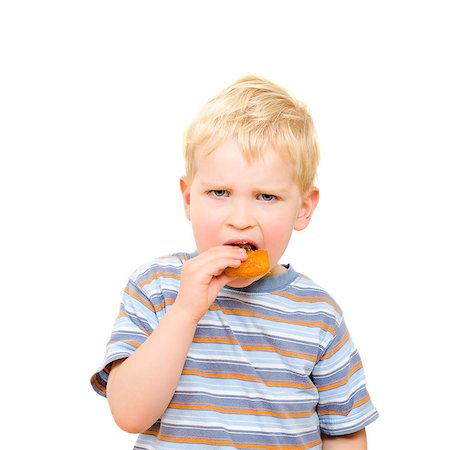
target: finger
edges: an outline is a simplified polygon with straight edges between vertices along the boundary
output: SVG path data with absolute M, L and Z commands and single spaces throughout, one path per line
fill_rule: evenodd
M 236 280 L 240 277 L 230 277 L 226 275 L 222 272 L 219 276 L 215 277 L 219 287 L 219 290 L 234 280 Z
M 242 260 L 247 259 L 247 252 L 243 249 L 237 246 L 223 245 L 224 246 L 219 246 L 211 248 L 207 250 L 199 255 L 204 255 L 205 257 L 212 258 L 229 257 L 238 259 Z
M 210 261 L 205 265 L 205 269 L 209 275 L 216 277 L 223 273 L 223 272 L 227 267 L 231 267 L 235 268 L 239 267 L 242 262 L 241 259 L 232 258 L 228 257 L 229 258 L 222 258 Z
M 223 246 L 217 247 L 208 250 L 191 260 L 191 271 L 206 273 L 212 276 L 216 276 L 227 267 L 239 267 L 242 261 L 247 259 L 247 253 L 242 249 L 229 246 Z

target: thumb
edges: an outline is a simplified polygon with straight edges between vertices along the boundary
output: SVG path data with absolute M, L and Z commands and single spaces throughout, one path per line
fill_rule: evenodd
M 213 278 L 210 285 L 211 290 L 210 291 L 210 299 L 211 299 L 213 303 L 218 294 L 221 289 L 227 284 L 236 279 L 238 278 L 236 277 L 230 277 L 222 273 L 223 274 L 213 277 Z

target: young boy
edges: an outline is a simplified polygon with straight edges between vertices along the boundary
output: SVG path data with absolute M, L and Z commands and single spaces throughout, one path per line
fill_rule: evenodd
M 115 421 L 123 430 L 139 434 L 135 449 L 361 449 L 367 448 L 364 428 L 378 416 L 365 387 L 365 378 L 360 359 L 347 330 L 341 311 L 332 298 L 311 280 L 295 271 L 292 266 L 279 264 L 293 231 L 306 229 L 320 196 L 314 184 L 319 151 L 311 118 L 306 108 L 278 86 L 264 79 L 248 76 L 236 82 L 207 104 L 186 132 L 184 147 L 187 173 L 180 182 L 186 216 L 191 221 L 197 249 L 193 254 L 181 253 L 158 259 L 141 267 L 130 277 L 102 367 L 92 378 L 93 389 L 107 397 Z M 265 275 L 252 278 L 230 277 L 223 271 L 230 266 L 236 268 L 247 259 L 247 252 L 235 244 L 245 243 L 268 252 L 271 270 Z

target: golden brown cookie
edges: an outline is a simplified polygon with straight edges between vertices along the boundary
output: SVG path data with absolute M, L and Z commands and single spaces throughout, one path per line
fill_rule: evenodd
M 238 268 L 227 267 L 224 271 L 225 274 L 230 277 L 237 277 L 252 278 L 260 276 L 265 274 L 269 271 L 270 267 L 270 263 L 267 250 L 252 250 L 250 246 L 246 244 L 242 244 L 244 245 L 239 245 L 247 251 L 248 258 L 244 261 L 241 264 Z

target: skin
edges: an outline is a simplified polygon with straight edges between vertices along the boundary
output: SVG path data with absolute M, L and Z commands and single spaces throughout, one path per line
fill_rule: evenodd
M 198 251 L 202 253 L 210 249 L 227 243 L 247 241 L 255 244 L 258 248 L 268 250 L 272 274 L 276 275 L 285 269 L 278 262 L 287 246 L 293 230 L 302 230 L 307 226 L 318 201 L 318 190 L 314 188 L 309 195 L 302 198 L 295 181 L 290 161 L 281 158 L 275 150 L 268 148 L 264 155 L 264 159 L 248 162 L 244 157 L 238 144 L 231 138 L 206 157 L 197 157 L 197 171 L 192 180 L 184 177 L 180 181 L 186 216 L 191 222 Z M 235 287 L 242 287 L 250 284 L 256 280 L 237 279 L 229 284 Z
M 367 450 L 367 441 L 365 429 L 362 429 L 355 433 L 347 435 L 341 436 L 332 436 L 322 435 L 323 446 L 323 450 Z
M 249 162 L 245 159 L 238 144 L 231 138 L 207 156 L 196 155 L 197 171 L 191 180 L 184 176 L 180 182 L 186 217 L 190 220 L 199 255 L 184 264 L 181 276 L 179 293 L 174 304 L 151 335 L 128 359 L 114 362 L 107 386 L 107 396 L 114 419 L 121 429 L 133 433 L 142 432 L 149 428 L 165 411 L 174 393 L 198 323 L 224 286 L 245 287 L 257 279 L 231 278 L 222 273 L 226 267 L 238 267 L 247 257 L 245 250 L 226 244 L 245 241 L 253 243 L 259 248 L 268 250 L 271 268 L 270 275 L 276 275 L 285 270 L 278 262 L 285 250 L 293 230 L 303 230 L 308 225 L 319 198 L 319 191 L 315 188 L 306 196 L 301 196 L 294 178 L 290 162 L 282 158 L 272 148 L 267 148 L 263 159 Z M 337 438 L 324 437 L 324 449 L 329 450 L 367 448 L 357 443 L 362 441 L 362 436 Z M 356 442 L 356 446 L 348 447 L 348 442 Z

